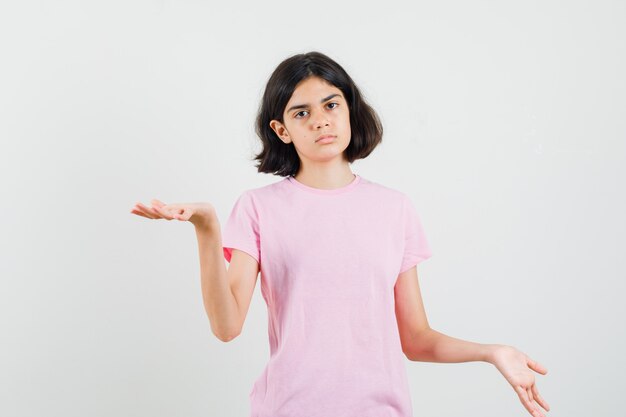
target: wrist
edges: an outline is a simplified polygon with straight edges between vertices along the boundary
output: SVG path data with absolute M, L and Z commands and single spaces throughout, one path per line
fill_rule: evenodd
M 485 346 L 485 350 L 483 356 L 483 361 L 493 364 L 495 363 L 495 358 L 497 354 L 501 349 L 506 348 L 506 345 L 498 344 L 486 344 Z
M 197 230 L 206 230 L 211 231 L 219 228 L 219 222 L 217 216 L 209 213 L 205 214 L 194 213 L 189 220 L 193 224 Z

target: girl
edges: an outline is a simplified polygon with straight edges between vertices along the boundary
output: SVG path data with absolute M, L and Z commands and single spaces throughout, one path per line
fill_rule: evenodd
M 352 79 L 339 64 L 318 51 L 292 56 L 280 63 L 267 83 L 255 126 L 264 148 L 256 157 L 258 171 L 285 177 L 269 185 L 244 191 L 235 203 L 222 233 L 214 208 L 210 203 L 165 204 L 153 199 L 151 208 L 138 203 L 131 212 L 152 219 L 190 221 L 195 227 L 199 248 L 204 306 L 214 334 L 225 343 L 240 335 L 260 270 L 262 294 L 267 305 L 270 360 L 250 391 L 251 417 L 412 417 L 412 406 L 402 355 L 413 361 L 448 362 L 484 361 L 493 364 L 513 387 L 524 407 L 535 417 L 546 416 L 539 408 L 550 409 L 536 389 L 534 371 L 545 375 L 548 370 L 512 346 L 474 343 L 450 337 L 430 328 L 420 294 L 416 265 L 432 255 L 418 214 L 408 195 L 354 174 L 349 166 L 353 161 L 367 157 L 382 140 L 382 126 L 374 110 L 366 103 Z M 221 256 L 230 263 L 227 270 Z

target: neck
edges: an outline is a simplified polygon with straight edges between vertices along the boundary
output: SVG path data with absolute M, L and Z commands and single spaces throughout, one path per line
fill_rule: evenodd
M 312 187 L 322 189 L 336 189 L 348 185 L 354 180 L 355 176 L 352 172 L 348 163 L 332 167 L 310 167 L 307 169 L 301 166 L 301 168 L 295 176 L 293 177 L 302 184 Z

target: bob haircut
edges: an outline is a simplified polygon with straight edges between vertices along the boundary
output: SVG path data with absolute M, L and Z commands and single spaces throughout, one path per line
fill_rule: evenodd
M 350 143 L 343 153 L 349 163 L 367 157 L 382 140 L 383 128 L 379 118 L 374 109 L 367 104 L 353 80 L 340 65 L 327 56 L 316 51 L 294 55 L 281 62 L 274 71 L 268 80 L 255 122 L 255 130 L 262 142 L 264 149 L 252 159 L 258 161 L 256 165 L 259 172 L 283 176 L 295 176 L 300 167 L 300 160 L 293 143 L 284 144 L 269 125 L 272 120 L 277 120 L 284 124 L 283 115 L 285 108 L 297 85 L 302 81 L 314 76 L 321 78 L 341 90 L 348 104 L 351 133 Z

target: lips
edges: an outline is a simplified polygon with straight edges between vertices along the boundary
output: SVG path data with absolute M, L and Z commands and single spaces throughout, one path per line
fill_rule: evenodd
M 333 138 L 336 136 L 334 135 L 330 135 L 326 134 L 328 135 L 323 135 L 317 138 L 316 141 L 317 143 L 320 140 L 328 138 Z

